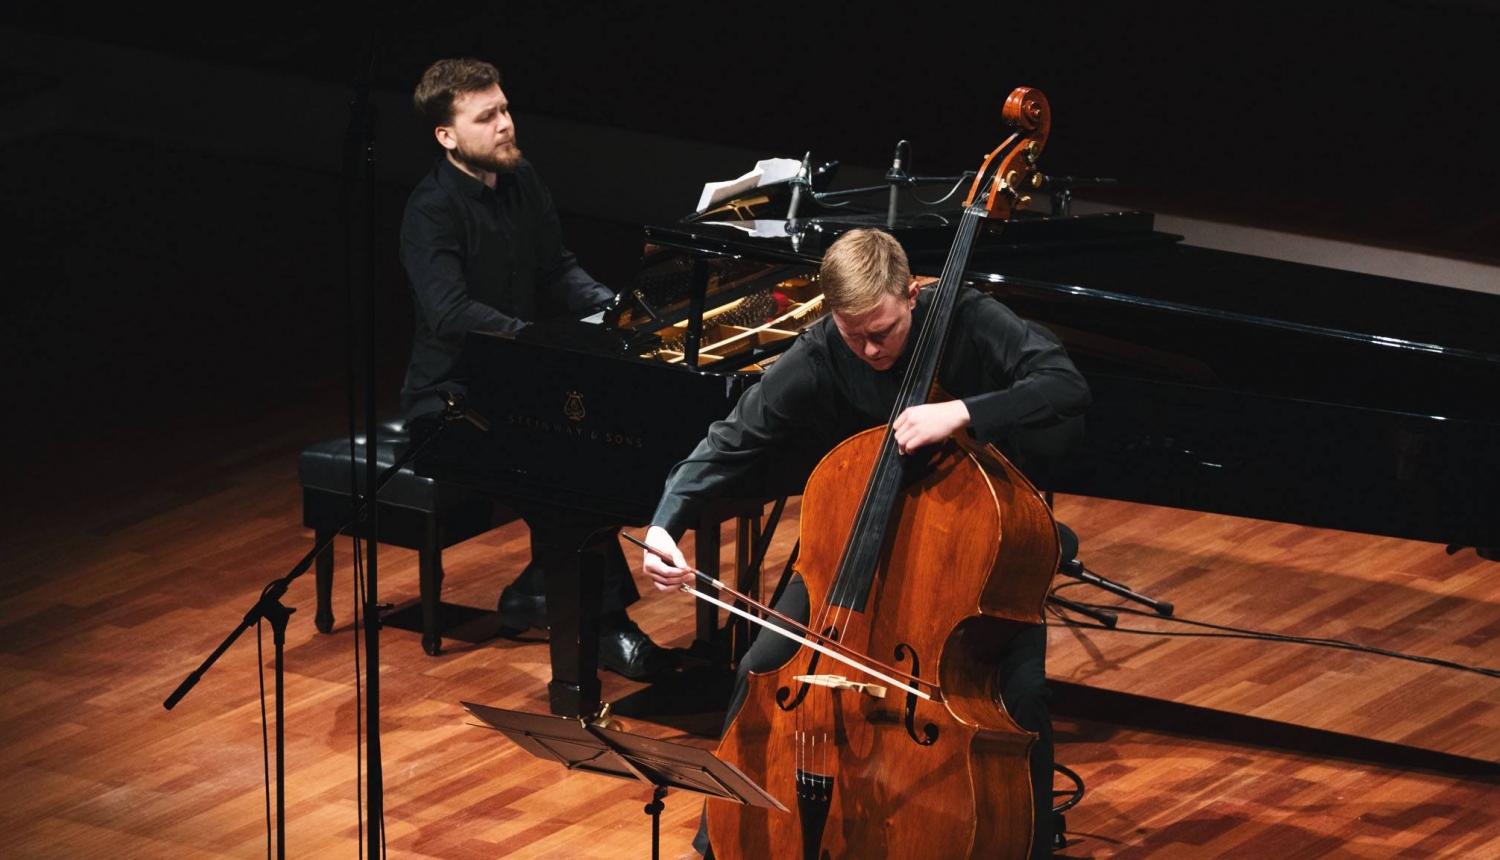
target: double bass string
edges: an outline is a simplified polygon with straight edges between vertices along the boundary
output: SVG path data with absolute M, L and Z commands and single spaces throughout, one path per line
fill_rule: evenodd
M 848 609 L 858 589 L 868 587 L 883 541 L 885 524 L 877 520 L 889 516 L 890 506 L 901 477 L 901 462 L 893 453 L 895 445 L 892 427 L 896 418 L 906 409 L 924 402 L 935 375 L 941 345 L 931 342 L 946 333 L 961 279 L 984 208 L 977 204 L 966 209 L 928 314 L 909 353 L 914 359 L 907 369 L 887 423 L 886 433 L 870 484 L 861 503 L 836 579 L 830 606 L 826 603 L 818 625 L 825 627 L 831 610 L 837 625 L 847 620 L 842 610 Z M 854 541 L 852 535 L 862 535 L 877 539 Z
M 967 207 L 927 316 L 910 351 L 913 358 L 899 387 L 872 477 L 860 505 L 835 580 L 833 592 L 821 608 L 817 625 L 820 633 L 832 627 L 843 630 L 854 607 L 857 590 L 870 588 L 886 530 L 880 518 L 888 519 L 902 472 L 900 459 L 895 455 L 894 420 L 906 409 L 924 402 L 935 377 L 942 344 L 933 342 L 945 334 L 977 230 L 986 210 L 980 204 Z M 832 714 L 834 692 L 830 689 L 812 689 L 795 717 L 797 740 L 796 751 L 798 778 L 811 780 L 811 774 L 833 776 L 827 762 L 835 760 L 825 729 Z M 816 720 L 807 710 L 815 702 L 819 712 Z

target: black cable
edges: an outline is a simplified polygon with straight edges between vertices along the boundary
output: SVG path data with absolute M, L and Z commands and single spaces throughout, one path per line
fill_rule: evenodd
M 350 462 L 349 479 L 351 513 L 359 512 L 357 436 L 358 425 L 356 395 L 358 388 L 358 336 L 356 308 L 358 304 L 352 261 L 355 245 L 349 223 L 350 189 L 347 179 L 342 188 L 344 197 L 342 219 L 344 247 L 344 271 L 346 286 L 346 420 Z M 352 533 L 355 605 L 353 615 L 353 632 L 355 647 L 357 808 L 357 828 L 358 856 L 364 857 L 364 838 L 363 747 L 359 622 L 362 569 L 362 556 L 358 531 L 362 523 L 356 515 Z
M 364 748 L 362 676 L 360 672 L 361 631 L 362 623 L 361 610 L 367 598 L 367 588 L 364 572 L 361 541 L 357 534 L 351 539 L 354 552 L 354 623 L 353 627 L 355 650 L 356 723 L 357 805 L 359 812 L 359 853 L 363 857 L 363 828 L 364 777 L 362 752 Z M 382 810 L 380 825 L 382 858 L 387 855 L 385 818 Z
M 350 504 L 356 512 L 360 511 L 356 442 L 359 347 L 364 346 L 364 371 L 366 448 L 365 469 L 370 486 L 366 487 L 370 506 L 376 505 L 376 470 L 379 430 L 375 415 L 377 373 L 370 358 L 376 338 L 374 321 L 375 296 L 367 234 L 357 240 L 351 222 L 368 232 L 369 214 L 375 192 L 369 171 L 373 161 L 374 125 L 378 114 L 368 97 L 381 43 L 381 24 L 393 15 L 387 3 L 374 3 L 367 37 L 364 41 L 354 82 L 356 123 L 350 126 L 345 138 L 342 220 L 345 258 L 347 345 L 346 357 L 348 434 L 350 446 Z M 378 776 L 380 757 L 378 746 L 369 769 L 376 772 L 369 796 L 363 791 L 366 762 L 363 758 L 366 714 L 363 705 L 362 671 L 369 670 L 378 682 L 378 658 L 370 667 L 362 667 L 359 654 L 360 632 L 368 621 L 360 617 L 360 600 L 368 594 L 359 534 L 364 522 L 356 517 L 353 532 L 356 607 L 354 613 L 356 697 L 356 765 L 360 780 L 357 795 L 360 857 L 365 855 L 365 804 L 384 796 Z M 379 821 L 382 856 L 386 853 L 384 807 L 381 803 Z M 373 566 L 379 537 L 373 533 L 370 562 Z M 379 508 L 370 507 L 369 514 L 378 522 Z M 358 266 L 354 263 L 356 250 L 365 253 Z M 370 706 L 378 713 L 378 692 Z M 352 215 L 356 205 L 363 207 L 357 218 Z M 358 322 L 364 322 L 364 340 L 358 329 Z M 359 319 L 358 308 L 365 308 L 364 319 Z
M 966 171 L 958 180 L 949 193 L 934 201 L 929 201 L 925 200 L 916 194 L 914 190 L 908 189 L 910 196 L 918 202 L 928 206 L 936 206 L 941 205 L 953 197 L 963 186 L 966 182 L 971 182 L 975 175 L 977 175 L 977 171 Z
M 837 203 L 828 201 L 823 199 L 822 195 L 827 194 L 839 194 L 842 192 L 809 192 L 811 196 L 819 205 L 830 208 L 838 208 L 848 206 L 852 201 L 846 201 Z
M 1241 639 L 1281 642 L 1356 651 L 1499 678 L 1500 670 L 1472 666 L 1437 658 L 1418 656 L 1331 638 L 1298 636 L 1258 631 L 1194 620 L 1176 616 L 1163 616 L 1121 605 L 1092 604 L 1074 601 L 1087 608 L 1098 609 L 1180 623 L 1184 625 L 1226 631 L 1222 633 L 1180 632 L 1150 630 L 1119 627 L 1110 628 L 1103 625 L 1083 622 L 1069 616 L 1062 610 L 1053 607 L 1050 612 L 1068 626 L 1154 636 Z M 1065 583 L 1061 588 L 1070 585 L 1087 583 Z
M 262 723 L 264 781 L 265 789 L 265 808 L 267 832 L 267 860 L 272 860 L 273 844 L 271 798 L 271 780 L 269 764 L 269 751 L 268 720 L 266 708 L 266 695 L 264 673 L 263 642 L 263 617 L 257 619 L 257 665 Z
M 352 536 L 353 560 L 353 594 L 354 600 L 352 633 L 354 648 L 356 726 L 357 815 L 358 823 L 357 828 L 358 856 L 364 857 L 363 839 L 365 834 L 363 813 L 364 809 L 363 730 L 363 701 L 361 663 L 361 644 L 360 636 L 364 586 L 361 542 L 357 532 L 359 525 L 356 521 L 355 532 Z
M 833 198 L 849 197 L 865 194 L 873 194 L 888 190 L 889 185 L 872 186 L 823 192 L 811 192 L 811 197 L 820 205 L 833 208 L 846 206 L 855 201 L 847 200 L 841 203 L 830 202 Z M 935 201 L 929 202 L 916 195 L 909 184 L 901 187 L 919 202 L 929 206 L 941 205 L 956 194 L 966 182 L 970 182 L 977 175 L 977 171 L 967 171 L 958 178 L 956 184 L 947 194 Z M 917 178 L 930 181 L 925 177 Z

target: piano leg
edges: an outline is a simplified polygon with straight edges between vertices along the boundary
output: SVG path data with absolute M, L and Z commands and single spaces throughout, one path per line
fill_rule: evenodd
M 695 551 L 694 564 L 697 569 L 715 579 L 719 579 L 721 546 L 720 525 L 722 518 L 715 512 L 703 514 L 695 530 Z M 719 608 L 705 601 L 696 601 L 696 641 L 707 647 L 719 637 Z
M 597 523 L 566 522 L 560 514 L 522 512 L 532 532 L 535 558 L 545 572 L 552 680 L 548 684 L 550 712 L 571 718 L 596 715 L 601 704 L 601 686 L 598 674 L 599 633 L 606 558 L 601 549 L 603 541 L 616 540 L 618 527 L 602 527 Z
M 731 584 L 734 588 L 759 600 L 759 570 L 751 570 L 753 550 L 761 538 L 761 518 L 767 501 L 763 499 L 724 499 L 707 506 L 695 528 L 695 568 L 721 581 L 721 523 L 733 519 L 736 523 L 735 575 Z M 719 609 L 703 600 L 697 604 L 695 645 L 702 648 L 725 639 L 719 628 L 720 618 Z M 749 622 L 731 616 L 727 632 L 728 662 L 735 666 L 749 648 Z

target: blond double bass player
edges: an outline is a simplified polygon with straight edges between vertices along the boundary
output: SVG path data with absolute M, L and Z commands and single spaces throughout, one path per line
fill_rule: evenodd
M 907 365 L 911 342 L 929 308 L 931 290 L 918 290 L 899 242 L 878 230 L 857 230 L 844 234 L 825 254 L 820 275 L 832 313 L 813 327 L 746 393 L 728 419 L 714 424 L 692 454 L 673 469 L 646 541 L 675 560 L 675 566 L 648 552 L 642 565 L 660 589 L 674 589 L 693 578 L 675 542 L 705 502 L 715 497 L 797 493 L 818 459 L 847 437 L 887 422 Z M 961 432 L 996 445 L 1021 466 L 1063 453 L 1081 430 L 1081 417 L 1090 400 L 1087 385 L 1062 348 L 1046 331 L 1024 322 L 994 299 L 965 288 L 958 296 L 938 382 L 957 399 L 907 408 L 893 422 L 895 441 L 904 455 Z M 1043 625 L 1031 625 L 1010 640 L 999 660 L 997 688 L 1012 717 L 1025 729 L 1039 735 L 1030 760 L 1036 811 L 1033 857 L 1050 854 L 1052 819 L 1050 812 L 1052 749 L 1044 670 L 1046 635 Z M 798 645 L 780 637 L 762 635 L 742 662 L 728 714 L 731 724 L 745 702 L 747 672 L 765 672 L 787 662 Z M 776 609 L 805 623 L 809 616 L 808 594 L 799 578 L 788 589 Z M 707 833 L 701 831 L 694 847 L 708 855 Z

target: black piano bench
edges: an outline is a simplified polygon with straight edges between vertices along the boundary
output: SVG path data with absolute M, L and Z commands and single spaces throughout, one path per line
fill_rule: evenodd
M 465 609 L 441 604 L 442 550 L 515 519 L 507 510 L 468 486 L 419 476 L 407 465 L 391 479 L 379 496 L 379 542 L 418 551 L 422 642 L 425 653 L 436 657 L 440 652 L 444 617 Z M 348 521 L 352 507 L 349 498 L 351 458 L 347 437 L 316 443 L 301 452 L 298 471 L 303 491 L 303 525 L 314 530 L 319 544 Z M 315 571 L 317 602 L 315 625 L 320 632 L 330 633 L 335 623 L 331 605 L 334 554 L 332 545 L 316 559 Z M 401 422 L 386 422 L 379 431 L 377 459 L 381 471 L 393 464 L 410 442 Z M 364 438 L 360 436 L 355 449 L 359 489 L 365 489 Z M 388 616 L 387 625 L 404 626 Z

